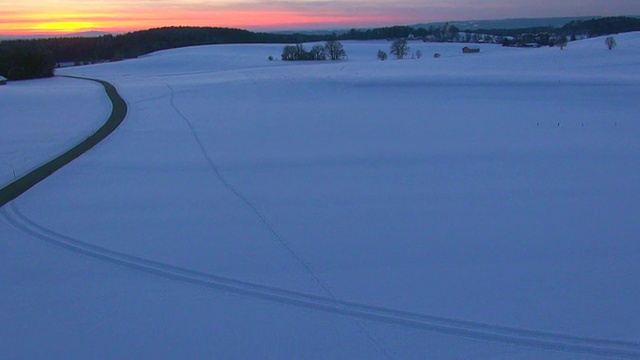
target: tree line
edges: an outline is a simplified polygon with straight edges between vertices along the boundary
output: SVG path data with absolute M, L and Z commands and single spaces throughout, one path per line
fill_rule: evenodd
M 588 38 L 636 31 L 640 31 L 640 18 L 619 16 L 615 17 L 596 18 L 589 20 L 578 20 L 572 21 L 559 28 L 551 27 L 542 27 L 507 29 L 486 29 L 474 30 L 473 33 L 497 36 L 504 38 L 503 45 L 516 46 L 528 43 L 535 43 L 541 46 L 549 46 L 556 45 L 557 41 L 566 38 L 572 41 L 582 38 Z
M 560 30 L 561 35 L 574 37 L 579 35 L 583 35 L 589 37 L 595 37 L 607 35 L 637 31 L 640 31 L 640 18 L 632 17 L 610 17 L 580 21 L 572 21 L 563 26 Z
M 395 26 L 372 29 L 360 30 L 353 29 L 342 34 L 286 34 L 255 32 L 240 29 L 207 27 L 168 27 L 137 31 L 119 35 L 108 35 L 86 38 L 57 38 L 26 40 L 12 40 L 0 41 L 0 74 L 11 80 L 27 79 L 41 77 L 53 76 L 56 64 L 68 63 L 81 64 L 116 61 L 133 58 L 156 51 L 189 46 L 217 44 L 270 43 L 298 44 L 287 48 L 283 53 L 283 60 L 314 60 L 344 58 L 346 54 L 335 53 L 336 49 L 324 49 L 316 48 L 308 51 L 299 44 L 307 42 L 346 40 L 365 40 L 405 38 L 411 35 L 422 36 L 441 31 L 432 29 L 417 29 L 407 26 Z
M 4 47 L 0 49 L 0 74 L 10 80 L 29 79 L 49 77 L 54 75 L 55 62 L 52 52 L 47 48 L 41 44 L 30 42 L 17 42 Z
M 67 63 L 81 64 L 116 61 L 138 57 L 155 51 L 190 46 L 218 44 L 267 43 L 296 43 L 325 40 L 327 36 L 292 34 L 280 34 L 258 33 L 240 29 L 204 27 L 167 27 L 139 31 L 118 35 L 108 35 L 86 38 L 57 38 L 26 40 L 6 40 L 0 42 L 0 74 L 12 80 L 52 76 L 56 64 Z
M 299 44 L 307 42 L 346 40 L 369 40 L 411 38 L 427 41 L 455 41 L 460 30 L 454 26 L 447 25 L 442 27 L 416 28 L 408 26 L 396 26 L 371 29 L 352 29 L 340 34 L 284 34 L 253 32 L 241 29 L 206 27 L 168 27 L 137 31 L 119 35 L 107 35 L 90 38 L 57 38 L 30 40 L 16 40 L 0 41 L 0 74 L 12 80 L 52 76 L 56 65 L 64 62 L 79 63 L 88 63 L 114 61 L 133 58 L 159 50 L 199 45 L 238 43 L 270 43 Z M 566 36 L 573 38 L 580 35 L 597 36 L 633 31 L 640 31 L 640 19 L 629 17 L 611 17 L 582 21 L 573 21 L 558 29 L 554 28 L 478 30 L 473 32 L 480 34 L 493 34 L 501 36 L 518 36 L 526 32 L 541 34 L 554 34 L 555 37 Z M 311 59 L 334 58 L 323 49 L 318 48 L 309 50 L 294 45 L 283 52 L 283 58 Z M 554 36 L 537 36 L 533 41 L 544 42 L 551 42 Z

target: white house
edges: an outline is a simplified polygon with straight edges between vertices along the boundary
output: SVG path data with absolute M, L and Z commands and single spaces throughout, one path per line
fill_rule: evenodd
M 7 79 L 4 77 L 0 75 L 0 85 L 6 85 L 7 83 Z

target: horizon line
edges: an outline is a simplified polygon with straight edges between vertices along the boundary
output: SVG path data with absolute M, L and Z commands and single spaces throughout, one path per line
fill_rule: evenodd
M 136 28 L 117 30 L 97 29 L 90 29 L 79 31 L 69 31 L 26 33 L 12 34 L 14 33 L 0 33 L 0 41 L 7 40 L 22 40 L 52 38 L 77 37 L 92 37 L 92 33 L 97 37 L 107 35 L 111 35 L 115 36 L 130 33 L 155 29 L 184 27 L 185 28 L 219 28 L 244 30 L 252 32 L 274 33 L 277 32 L 314 32 L 347 31 L 351 29 L 369 29 L 402 26 L 413 26 L 444 23 L 458 23 L 471 22 L 494 21 L 521 20 L 549 20 L 567 18 L 594 18 L 621 17 L 633 17 L 640 18 L 640 15 L 615 15 L 611 16 L 595 15 L 589 16 L 563 16 L 541 17 L 511 17 L 479 19 L 451 20 L 439 20 L 420 22 L 410 24 L 390 23 L 388 24 L 353 26 L 357 24 L 331 25 L 319 24 L 304 26 L 259 26 L 255 27 L 251 26 L 243 27 L 232 26 L 196 25 L 174 25 L 154 26 L 146 28 Z

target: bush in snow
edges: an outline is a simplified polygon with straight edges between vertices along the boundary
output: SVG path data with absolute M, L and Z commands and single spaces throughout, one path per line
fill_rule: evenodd
M 379 50 L 377 53 L 377 58 L 382 61 L 386 60 L 388 56 L 387 53 L 382 50 Z
M 605 43 L 606 47 L 610 50 L 611 50 L 618 45 L 617 44 L 615 38 L 612 36 L 608 36 L 607 38 L 606 36 Z
M 560 48 L 562 50 L 567 46 L 568 42 L 568 40 L 566 36 L 562 36 L 557 39 L 556 43 Z

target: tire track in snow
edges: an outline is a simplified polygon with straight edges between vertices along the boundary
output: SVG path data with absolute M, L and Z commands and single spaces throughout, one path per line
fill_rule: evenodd
M 202 142 L 190 120 L 179 110 L 174 101 L 175 97 L 175 92 L 169 84 L 166 84 L 170 91 L 170 102 L 171 106 L 188 127 L 208 163 L 210 168 L 219 182 L 237 198 L 243 202 L 254 214 L 280 246 L 286 250 L 314 281 L 330 298 L 335 303 L 339 302 L 329 287 L 316 273 L 312 268 L 301 256 L 296 253 L 288 242 L 276 230 L 270 223 L 262 212 L 243 194 L 223 177 L 217 166 L 213 160 L 208 154 Z M 363 335 L 388 359 L 393 359 L 390 355 L 362 324 L 354 320 L 354 324 Z
M 217 179 L 222 185 L 249 208 L 268 231 L 273 238 L 291 255 L 299 265 L 303 267 L 305 270 L 323 290 L 333 298 L 333 296 L 327 285 L 317 276 L 311 266 L 304 261 L 292 248 L 276 230 L 258 208 L 243 194 L 224 178 L 213 160 L 208 154 L 194 127 L 189 120 L 177 107 L 174 102 L 175 93 L 173 89 L 170 85 L 166 84 L 171 93 L 170 104 L 174 110 L 189 128 L 204 157 L 206 158 L 210 168 Z
M 507 327 L 409 312 L 351 302 L 267 286 L 195 271 L 114 251 L 65 236 L 37 224 L 20 212 L 11 200 L 7 200 L 8 205 L 0 207 L 0 215 L 4 221 L 18 230 L 50 245 L 115 265 L 187 284 L 192 284 L 277 303 L 359 319 L 465 338 L 532 348 L 619 359 L 640 359 L 640 343 L 636 342 L 593 338 Z M 120 110 L 113 109 L 112 118 L 118 111 L 123 119 L 126 112 L 126 103 L 120 98 L 122 106 Z M 117 95 L 115 88 L 109 84 L 100 80 L 108 91 Z
M 453 319 L 333 299 L 326 297 L 238 280 L 192 270 L 114 251 L 63 235 L 39 225 L 21 213 L 13 202 L 0 209 L 0 215 L 5 222 L 22 232 L 47 243 L 91 258 L 174 281 L 206 287 L 271 302 L 358 319 L 476 340 L 492 342 L 523 347 L 602 357 L 610 359 L 640 359 L 640 343 L 636 342 L 593 338 L 499 326 L 476 322 Z

